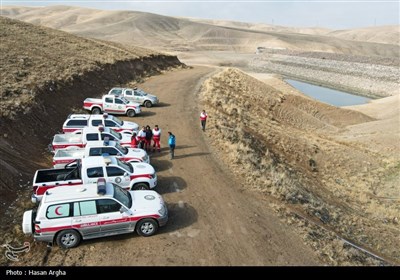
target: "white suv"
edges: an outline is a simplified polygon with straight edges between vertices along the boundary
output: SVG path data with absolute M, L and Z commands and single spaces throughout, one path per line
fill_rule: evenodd
M 139 235 L 147 237 L 155 234 L 159 228 L 167 223 L 168 217 L 168 211 L 161 195 L 154 191 L 127 191 L 112 183 L 106 183 L 105 179 L 100 177 L 97 184 L 82 185 L 75 187 L 59 187 L 48 190 L 44 195 L 36 211 L 31 210 L 24 212 L 22 226 L 24 234 L 33 234 L 35 241 L 55 242 L 64 249 L 77 247 L 81 240 L 128 233 L 136 231 Z
M 144 92 L 142 89 L 136 88 L 112 88 L 109 92 L 108 94 L 126 98 L 129 101 L 138 103 L 146 107 L 147 108 L 149 108 L 159 103 L 157 96 Z

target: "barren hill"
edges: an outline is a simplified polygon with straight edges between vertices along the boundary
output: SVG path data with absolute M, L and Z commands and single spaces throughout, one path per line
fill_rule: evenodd
M 322 30 L 307 31 L 299 29 L 282 28 L 272 29 L 265 25 L 249 25 L 243 24 L 200 21 L 156 15 L 148 13 L 129 11 L 104 11 L 77 7 L 61 6 L 46 7 L 29 9 L 13 7 L 3 7 L 2 11 L 3 15 L 33 23 L 59 29 L 83 36 L 114 41 L 134 45 L 149 47 L 171 51 L 227 50 L 254 52 L 257 47 L 264 47 L 283 48 L 297 50 L 319 51 L 367 55 L 394 56 L 398 55 L 398 38 L 392 38 L 392 44 L 383 44 L 346 40 L 338 38 L 318 35 Z M 298 33 L 294 32 L 311 33 L 315 35 Z M 388 36 L 384 42 L 391 41 Z
M 332 31 L 326 34 L 326 35 L 330 36 L 334 36 L 338 38 L 349 40 L 380 43 L 387 44 L 391 44 L 400 45 L 400 26 L 399 25 L 395 26 L 388 26 L 372 27 L 355 29 L 347 30 L 338 30 Z

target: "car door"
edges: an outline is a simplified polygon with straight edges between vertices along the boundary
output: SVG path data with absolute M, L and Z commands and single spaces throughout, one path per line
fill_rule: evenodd
M 100 234 L 100 223 L 95 200 L 90 200 L 86 201 L 73 202 L 73 212 L 72 227 L 78 229 L 81 233 L 83 238 L 92 238 Z
M 134 101 L 134 95 L 132 90 L 126 90 L 125 93 L 125 98 L 129 101 Z
M 101 177 L 104 177 L 104 171 L 103 167 L 90 167 L 92 168 L 87 168 L 86 172 L 87 180 L 85 183 L 89 184 L 92 183 L 97 183 L 97 179 Z
M 125 189 L 129 189 L 130 185 L 130 179 L 129 175 L 125 176 L 126 171 L 123 169 L 119 167 L 115 166 L 107 166 L 106 169 L 106 176 L 107 174 L 106 180 L 109 182 L 114 183 Z
M 110 113 L 114 112 L 115 105 L 114 102 L 114 98 L 110 97 L 106 97 L 104 100 L 104 111 L 106 112 L 110 112 Z
M 114 108 L 114 112 L 120 114 L 124 114 L 125 112 L 126 105 L 125 102 L 118 98 L 115 98 Z
M 134 93 L 134 101 L 140 104 L 142 104 L 143 100 L 141 93 L 139 93 L 139 92 L 135 90 Z
M 115 200 L 110 198 L 104 198 L 102 199 L 97 199 L 96 202 L 97 210 L 99 217 L 101 232 L 102 235 L 111 235 L 123 233 L 128 231 L 131 227 L 131 222 L 129 216 L 125 212 L 121 213 L 120 210 L 122 205 Z

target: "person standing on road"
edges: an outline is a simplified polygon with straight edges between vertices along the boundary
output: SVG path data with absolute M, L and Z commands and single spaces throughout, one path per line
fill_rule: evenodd
M 160 151 L 160 143 L 161 133 L 161 129 L 159 129 L 158 125 L 155 125 L 154 129 L 152 130 L 153 136 L 152 134 L 153 140 L 153 152 L 155 152 L 155 148 L 157 147 L 159 153 Z
M 146 126 L 145 135 L 145 149 L 146 151 L 150 151 L 151 149 L 151 142 L 153 135 L 152 131 L 149 125 Z
M 139 141 L 137 136 L 136 132 L 133 132 L 132 134 L 131 143 L 131 147 L 134 148 L 138 148 Z
M 203 131 L 205 131 L 206 123 L 207 118 L 208 116 L 205 110 L 202 110 L 201 114 L 200 115 L 201 126 Z
M 144 125 L 141 130 L 138 132 L 137 136 L 139 141 L 138 146 L 138 148 L 145 149 L 145 144 L 146 132 L 146 128 Z
M 172 160 L 174 157 L 174 152 L 176 144 L 176 140 L 175 135 L 172 134 L 172 132 L 168 132 L 169 136 L 168 143 L 170 150 L 170 159 Z

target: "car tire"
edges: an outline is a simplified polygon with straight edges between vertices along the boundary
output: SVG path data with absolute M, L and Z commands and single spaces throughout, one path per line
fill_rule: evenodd
M 96 114 L 101 114 L 101 109 L 96 107 L 94 108 L 93 108 L 91 112 L 93 113 L 91 114 L 98 115 Z
M 80 235 L 77 231 L 73 230 L 64 230 L 57 234 L 57 236 L 56 241 L 58 245 L 59 246 L 64 249 L 74 248 L 74 247 L 78 246 L 81 240 L 81 236 Z
M 151 101 L 145 101 L 144 104 L 146 108 L 151 108 L 152 106 L 152 105 Z
M 134 110 L 130 110 L 128 111 L 127 112 L 127 116 L 130 117 L 134 117 L 136 114 Z
M 157 232 L 158 228 L 158 222 L 153 219 L 149 218 L 147 219 L 143 219 L 138 222 L 136 226 L 136 231 L 140 236 L 147 237 L 154 235 Z
M 148 190 L 150 189 L 148 185 L 144 183 L 137 183 L 139 184 L 135 184 L 132 188 L 132 190 Z

